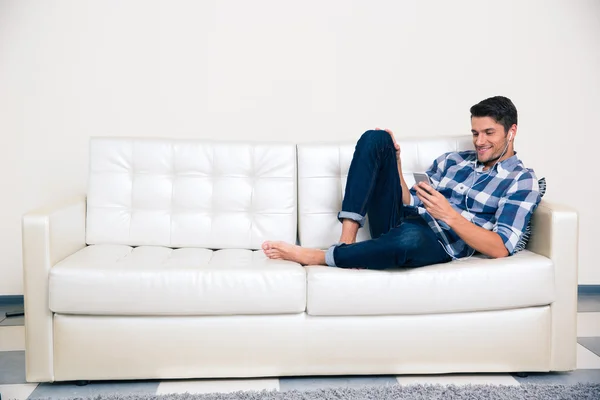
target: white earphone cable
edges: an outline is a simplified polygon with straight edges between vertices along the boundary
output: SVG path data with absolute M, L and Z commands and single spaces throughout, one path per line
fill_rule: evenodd
M 473 180 L 471 185 L 467 191 L 465 197 L 465 206 L 467 211 L 471 217 L 470 222 L 473 222 L 474 216 L 471 212 L 469 208 L 468 203 L 469 194 L 475 185 L 485 182 L 491 175 L 491 173 L 494 169 L 500 160 L 504 155 L 507 151 L 509 143 L 513 136 L 513 133 L 510 133 L 510 137 L 507 139 L 505 147 L 503 151 L 494 164 L 486 173 L 484 178 L 480 183 L 479 180 L 481 178 L 477 178 L 477 174 L 476 170 L 477 160 L 474 161 L 473 174 Z M 473 248 L 473 252 L 468 256 L 461 258 L 452 258 L 460 261 L 465 261 L 472 257 L 476 251 Z

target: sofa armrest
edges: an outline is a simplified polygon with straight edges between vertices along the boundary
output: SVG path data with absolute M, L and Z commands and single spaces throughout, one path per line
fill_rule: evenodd
M 24 291 L 26 346 L 26 378 L 28 382 L 48 382 L 54 380 L 53 363 L 53 318 L 49 306 L 48 280 L 50 268 L 61 260 L 74 253 L 85 246 L 85 226 L 86 204 L 85 197 L 80 196 L 57 205 L 43 208 L 29 212 L 22 217 L 22 232 Z
M 568 207 L 551 203 L 543 200 L 534 213 L 532 221 L 532 235 L 527 248 L 536 253 L 550 258 L 553 262 L 555 270 L 555 300 L 551 306 L 552 314 L 551 368 L 555 371 L 563 371 L 574 370 L 576 366 L 577 338 L 577 306 L 578 272 L 578 216 L 575 210 Z

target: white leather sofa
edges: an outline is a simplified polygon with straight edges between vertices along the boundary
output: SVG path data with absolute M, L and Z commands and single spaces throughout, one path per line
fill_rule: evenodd
M 22 218 L 26 339 L 26 375 L 29 382 L 45 381 L 370 374 L 416 374 L 470 372 L 572 371 L 576 364 L 576 316 L 578 221 L 575 211 L 543 201 L 534 214 L 532 239 L 526 250 L 504 260 L 479 257 L 411 270 L 348 270 L 326 267 L 305 268 L 292 262 L 266 259 L 259 247 L 264 239 L 299 241 L 302 245 L 324 249 L 338 240 L 341 227 L 335 216 L 340 207 L 354 144 L 268 144 L 156 139 L 92 138 L 87 195 L 29 213 Z M 435 157 L 446 151 L 471 148 L 470 137 L 400 140 L 406 177 L 410 184 L 412 172 L 425 170 Z M 362 229 L 358 240 L 368 237 L 368 229 Z

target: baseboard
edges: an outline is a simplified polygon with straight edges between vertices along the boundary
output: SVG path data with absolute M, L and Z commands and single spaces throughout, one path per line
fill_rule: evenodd
M 24 304 L 24 295 L 0 295 L 0 306 L 6 305 L 10 305 L 21 306 Z M 578 285 L 578 294 L 600 294 L 600 285 Z
M 578 294 L 599 294 L 600 296 L 600 285 L 579 285 L 578 288 Z
M 0 295 L 0 306 L 8 305 L 10 306 L 14 305 L 15 306 L 22 306 L 24 303 L 24 296 L 22 295 Z

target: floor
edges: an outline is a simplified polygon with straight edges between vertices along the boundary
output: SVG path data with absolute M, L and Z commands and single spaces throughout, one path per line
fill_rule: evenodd
M 600 383 L 600 293 L 579 294 L 578 311 L 578 350 L 577 371 L 566 373 L 533 374 L 523 378 L 508 374 L 479 374 L 475 375 L 461 374 L 430 376 L 320 377 L 297 377 L 273 379 L 197 380 L 168 381 L 94 382 L 86 386 L 77 386 L 73 383 L 31 384 L 25 383 L 24 336 L 23 317 L 5 318 L 5 311 L 23 307 L 17 304 L 0 305 L 0 391 L 3 400 L 16 399 L 60 398 L 96 396 L 102 394 L 149 394 L 229 392 L 241 390 L 275 390 L 284 391 L 296 389 L 302 390 L 335 387 L 358 387 L 366 385 L 411 384 L 417 383 L 518 385 L 525 382 L 574 384 L 580 382 L 589 382 Z

